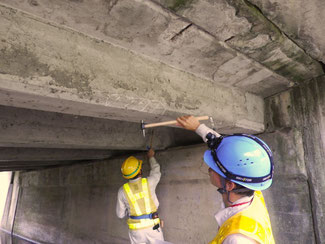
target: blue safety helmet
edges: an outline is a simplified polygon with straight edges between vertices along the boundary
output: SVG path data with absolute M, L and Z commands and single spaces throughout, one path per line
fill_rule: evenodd
M 274 170 L 272 152 L 265 142 L 255 136 L 246 134 L 236 134 L 218 138 L 214 137 L 216 142 L 213 147 L 206 151 L 204 155 L 204 160 L 206 164 L 221 176 L 233 182 L 252 190 L 266 190 L 272 183 L 273 172 Z

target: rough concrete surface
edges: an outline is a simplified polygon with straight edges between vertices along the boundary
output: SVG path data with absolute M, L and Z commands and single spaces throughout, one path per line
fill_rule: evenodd
M 131 121 L 140 121 L 143 117 L 154 120 L 165 118 L 174 118 L 180 114 L 213 115 L 217 128 L 230 127 L 246 130 L 257 131 L 263 131 L 263 103 L 260 97 L 243 92 L 238 89 L 232 89 L 222 86 L 216 86 L 210 81 L 201 79 L 169 67 L 161 63 L 154 62 L 144 57 L 136 55 L 131 52 L 62 27 L 51 25 L 40 19 L 1 5 L 2 19 L 0 29 L 1 33 L 5 33 L 6 39 L 0 43 L 2 61 L 7 59 L 11 65 L 6 65 L 5 61 L 1 66 L 2 71 L 0 75 L 2 96 L 0 96 L 2 104 L 6 105 L 81 115 Z M 28 59 L 30 65 L 25 65 Z
M 150 130 L 147 130 L 147 135 L 144 139 L 140 124 L 140 120 L 137 124 L 124 121 L 111 120 L 81 116 L 75 116 L 59 113 L 55 113 L 19 108 L 14 109 L 4 106 L 0 106 L 0 128 L 1 134 L 0 145 L 4 147 L 8 146 L 21 147 L 23 146 L 33 148 L 59 148 L 92 149 L 121 150 L 146 150 L 146 145 L 150 139 Z M 172 133 L 169 133 L 167 128 L 160 127 L 155 130 L 155 138 L 153 146 L 159 149 L 165 148 L 172 145 Z
M 297 181 L 296 186 L 300 185 L 302 181 L 307 181 L 309 193 L 305 198 L 309 202 L 312 209 L 312 216 L 315 239 L 316 243 L 323 243 L 324 237 L 324 223 L 325 202 L 324 153 L 324 108 L 325 104 L 324 97 L 325 91 L 324 78 L 319 78 L 278 96 L 267 99 L 266 104 L 266 119 L 268 126 L 268 132 L 264 137 L 273 147 L 277 156 L 276 159 L 281 161 L 284 165 L 278 169 L 280 180 L 294 179 Z M 297 204 L 297 201 L 291 201 L 291 205 Z M 289 194 L 295 194 L 296 190 Z M 302 197 L 298 202 L 303 201 Z
M 312 205 L 310 201 L 309 185 L 307 181 L 306 181 L 298 175 L 295 176 L 291 173 L 288 175 L 275 176 L 273 186 L 268 190 L 266 190 L 266 202 L 270 215 L 275 242 L 280 244 L 293 243 L 323 243 L 321 242 L 317 242 L 315 236 L 315 230 L 313 224 Z
M 242 89 L 267 96 L 275 93 L 292 85 L 291 77 L 284 73 L 284 77 L 278 75 L 252 59 L 229 47 L 224 41 L 232 38 L 235 31 L 239 36 L 244 30 L 248 31 L 252 25 L 244 18 L 235 16 L 235 9 L 224 2 L 212 3 L 201 0 L 195 7 L 198 17 L 191 12 L 190 16 L 182 12 L 188 20 L 181 17 L 171 12 L 150 0 L 128 1 L 76 1 L 49 1 L 35 2 L 17 0 L 13 1 L 2 0 L 2 2 L 15 8 L 23 10 L 62 26 L 66 26 L 86 34 L 114 44 L 144 55 L 153 59 L 189 73 L 230 86 L 234 85 Z M 268 74 L 255 79 L 253 83 L 257 89 L 253 89 L 246 82 L 252 75 L 256 77 L 259 72 Z M 220 23 L 216 30 L 210 23 Z M 279 84 L 271 89 L 272 81 Z M 224 66 L 228 62 L 232 67 Z M 204 24 L 199 20 L 204 19 Z M 276 54 L 272 56 L 280 56 Z
M 306 1 L 302 0 L 294 1 L 287 1 L 269 0 L 265 1 L 257 0 L 251 0 L 251 2 L 257 5 L 268 18 L 278 25 L 280 29 L 284 31 L 287 35 L 301 46 L 310 56 L 319 61 L 325 63 L 325 46 L 324 37 L 325 27 L 323 23 L 323 17 L 325 14 L 325 3 L 321 0 L 310 0 Z
M 19 202 L 15 223 L 15 233 L 36 241 L 50 243 L 129 243 L 127 233 L 127 226 L 125 220 L 119 220 L 115 214 L 116 195 L 119 187 L 125 182 L 120 174 L 120 165 L 127 155 L 113 159 L 89 164 L 22 173 L 20 179 L 21 196 Z M 217 234 L 217 226 L 213 215 L 221 206 L 221 199 L 215 188 L 210 184 L 207 168 L 203 161 L 203 153 L 207 148 L 205 144 L 183 148 L 179 148 L 157 153 L 156 157 L 161 166 L 162 177 L 157 189 L 157 193 L 160 204 L 159 213 L 165 223 L 164 232 L 165 239 L 176 244 L 189 244 L 208 243 Z M 284 243 L 288 240 L 295 241 L 304 240 L 313 242 L 312 234 L 311 213 L 306 190 L 308 186 L 304 180 L 300 182 L 298 190 L 295 179 L 282 181 L 277 177 L 273 187 L 265 193 L 270 212 L 271 218 L 274 223 L 273 228 L 277 243 Z M 149 167 L 145 160 L 144 173 L 147 176 Z M 298 221 L 302 221 L 304 227 L 303 232 L 300 225 L 294 225 Z M 137 154 L 138 157 L 143 158 L 145 154 Z
M 93 164 L 65 167 L 39 171 L 22 173 L 21 179 L 21 196 L 17 211 L 15 226 L 15 233 L 40 242 L 55 243 L 128 243 L 127 226 L 125 220 L 120 220 L 116 217 L 115 210 L 117 189 L 125 182 L 120 174 L 120 165 L 126 156 L 107 161 L 101 161 Z M 206 243 L 211 240 L 216 232 L 216 223 L 212 215 L 220 206 L 220 199 L 214 187 L 210 185 L 207 173 L 207 167 L 203 164 L 202 155 L 207 146 L 203 145 L 157 153 L 157 159 L 161 166 L 162 178 L 157 190 L 158 197 L 160 201 L 160 214 L 165 223 L 164 231 L 166 239 L 174 243 Z M 145 175 L 149 174 L 146 160 L 144 165 Z M 143 158 L 144 154 L 139 154 L 139 158 Z
M 258 133 L 272 148 L 276 165 L 274 183 L 271 189 L 266 191 L 266 198 L 271 217 L 276 243 L 324 243 L 325 207 L 325 174 L 324 170 L 325 142 L 324 108 L 325 104 L 323 20 L 324 6 L 321 0 L 295 1 L 261 0 L 223 0 L 219 1 L 199 0 L 85 0 L 79 1 L 57 0 L 0 0 L 0 170 L 27 170 L 15 176 L 15 183 L 9 190 L 7 205 L 1 227 L 32 239 L 47 243 L 128 243 L 126 220 L 118 220 L 115 216 L 116 189 L 124 182 L 120 175 L 120 165 L 129 150 L 143 151 L 150 140 L 142 138 L 139 121 L 153 122 L 174 119 L 181 114 L 213 115 L 216 129 L 222 133 L 244 132 Z M 202 158 L 206 146 L 190 146 L 165 150 L 171 146 L 196 144 L 199 138 L 176 128 L 161 128 L 156 131 L 153 146 L 162 150 L 157 156 L 162 166 L 162 180 L 157 190 L 161 205 L 161 215 L 166 224 L 164 237 L 174 243 L 208 243 L 218 231 L 212 214 L 220 208 L 220 198 L 208 180 Z M 28 170 L 62 164 L 66 166 L 36 171 Z M 95 162 L 83 161 L 106 156 L 113 158 Z M 117 150 L 124 150 L 123 157 L 116 156 Z M 67 166 L 79 159 L 80 165 Z
M 202 0 L 194 1 L 159 0 L 160 3 L 192 21 L 206 30 L 210 33 L 216 35 L 219 40 L 223 40 L 227 45 L 264 65 L 272 71 L 294 82 L 301 82 L 318 76 L 324 73 L 320 64 L 304 52 L 304 50 L 289 38 L 271 21 L 253 4 L 246 0 L 235 1 L 231 0 L 215 1 Z M 258 89 L 263 95 L 263 90 L 269 90 L 265 95 L 272 95 L 271 89 L 267 87 L 270 82 L 268 78 L 272 76 L 272 82 L 279 83 L 278 89 L 273 83 L 274 93 L 284 88 L 284 83 L 280 82 L 270 71 L 267 75 L 259 75 L 258 82 L 254 82 L 254 88 L 247 85 L 245 80 L 251 80 L 251 76 L 235 84 L 239 87 L 246 87 L 247 90 Z M 251 69 L 250 75 L 261 72 L 266 73 L 266 71 Z M 291 12 L 292 15 L 297 13 Z M 290 5 L 295 5 L 295 2 Z M 318 48 L 322 47 L 319 44 Z
M 12 108 L 0 105 L 0 171 L 26 169 L 55 165 L 70 164 L 78 160 L 82 162 L 93 159 L 105 159 L 118 155 L 124 154 L 128 151 L 145 151 L 147 146 L 151 146 L 158 150 L 164 149 L 178 145 L 186 145 L 201 142 L 201 138 L 192 132 L 173 127 L 161 127 L 145 130 L 145 137 L 143 137 L 143 132 L 140 127 L 140 121 L 137 123 L 80 116 L 18 108 Z M 210 125 L 210 121 L 205 121 L 206 125 Z
M 78 160 L 86 159 L 84 160 L 95 159 L 101 159 L 110 158 L 113 154 L 113 152 L 108 150 L 103 150 L 83 149 L 85 150 L 77 149 L 62 149 L 56 148 L 52 149 L 44 148 L 23 148 L 15 147 L 17 148 L 9 147 L 0 147 L 0 161 L 37 161 L 50 160 L 48 161 L 55 160 Z M 34 156 L 37 155 L 37 157 Z

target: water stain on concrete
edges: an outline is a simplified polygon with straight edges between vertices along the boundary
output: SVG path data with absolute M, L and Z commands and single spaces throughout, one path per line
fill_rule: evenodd
M 18 76 L 24 78 L 28 78 L 40 76 L 41 77 L 48 76 L 52 77 L 56 85 L 68 88 L 76 89 L 80 97 L 92 95 L 92 90 L 90 86 L 90 80 L 89 76 L 84 74 L 77 71 L 73 72 L 70 72 L 58 69 L 51 69 L 48 65 L 41 62 L 40 61 L 37 56 L 32 53 L 25 47 L 3 47 L 0 51 L 0 73 L 4 74 L 8 74 Z

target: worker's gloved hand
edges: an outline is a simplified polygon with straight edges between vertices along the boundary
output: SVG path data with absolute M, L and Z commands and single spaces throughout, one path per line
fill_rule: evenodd
M 176 119 L 178 123 L 177 125 L 178 125 L 188 130 L 194 131 L 199 127 L 200 123 L 194 116 L 188 115 L 186 116 L 182 116 Z
M 149 159 L 153 157 L 154 157 L 155 153 L 155 151 L 151 148 L 150 148 L 147 153 L 147 155 Z

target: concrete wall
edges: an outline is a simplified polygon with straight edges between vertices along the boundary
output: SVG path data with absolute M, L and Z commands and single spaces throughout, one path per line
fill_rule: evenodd
M 275 174 L 274 183 L 271 188 L 265 191 L 265 195 L 271 218 L 276 243 L 324 243 L 324 234 L 323 230 L 325 205 L 324 152 L 324 94 L 325 88 L 323 78 L 305 84 L 292 90 L 266 99 L 266 113 L 267 131 L 260 136 L 271 145 L 275 158 Z M 16 234 L 44 243 L 128 243 L 126 220 L 119 220 L 115 215 L 116 194 L 118 189 L 124 182 L 119 172 L 121 163 L 125 157 L 95 163 L 56 168 L 39 171 L 21 173 L 19 184 L 20 193 L 19 202 L 15 219 L 14 230 Z M 220 208 L 221 200 L 216 190 L 209 182 L 206 167 L 202 160 L 202 153 L 206 149 L 206 145 L 198 145 L 158 152 L 157 158 L 161 165 L 162 179 L 157 189 L 157 193 L 160 200 L 160 213 L 165 222 L 165 239 L 173 243 L 184 243 L 189 244 L 206 243 L 213 238 L 218 230 L 213 215 Z M 145 163 L 144 169 L 147 174 L 149 166 Z M 139 157 L 145 157 L 142 153 Z
M 15 233 L 30 239 L 43 243 L 128 243 L 127 225 L 124 220 L 120 220 L 116 217 L 115 210 L 117 190 L 125 182 L 120 173 L 120 166 L 125 157 L 102 161 L 96 163 L 56 168 L 39 171 L 21 173 L 20 181 L 21 193 L 16 215 L 14 229 Z M 221 205 L 221 200 L 215 188 L 210 184 L 207 173 L 207 168 L 201 159 L 206 146 L 204 145 L 185 147 L 157 153 L 157 158 L 161 165 L 162 179 L 156 190 L 160 201 L 160 214 L 165 223 L 165 238 L 173 243 L 208 243 L 214 236 L 216 232 L 216 223 L 213 216 Z M 149 166 L 146 161 L 144 168 L 147 176 Z M 142 153 L 139 157 L 144 157 Z
M 56 168 L 39 171 L 20 173 L 20 198 L 15 219 L 14 232 L 19 235 L 43 243 L 128 243 L 127 227 L 124 220 L 119 220 L 115 214 L 116 194 L 119 187 L 125 182 L 120 175 L 120 165 L 125 157 L 95 163 Z M 176 244 L 190 244 L 207 243 L 217 234 L 217 226 L 213 215 L 221 208 L 221 199 L 215 188 L 210 184 L 206 166 L 202 158 L 206 145 L 184 147 L 157 153 L 157 160 L 161 163 L 162 178 L 157 190 L 157 194 L 160 201 L 160 214 L 165 223 L 164 232 L 166 240 Z M 300 179 L 293 172 L 293 176 L 283 181 L 281 172 L 286 170 L 280 157 L 276 158 L 277 169 L 274 184 L 265 194 L 273 225 L 276 243 L 315 243 L 314 239 L 312 219 L 306 178 Z M 145 175 L 148 175 L 148 164 L 144 163 Z M 137 155 L 141 158 L 145 155 Z
M 266 99 L 266 115 L 267 131 L 262 137 L 271 145 L 275 155 L 276 167 L 275 172 L 277 180 L 275 184 L 278 188 L 273 186 L 274 200 L 273 208 L 276 216 L 283 216 L 283 218 L 275 220 L 278 227 L 288 239 L 287 243 L 293 243 L 290 238 L 294 238 L 295 243 L 325 243 L 325 234 L 324 230 L 325 220 L 325 162 L 324 158 L 325 150 L 325 125 L 324 121 L 325 101 L 324 97 L 325 93 L 324 77 L 311 81 L 282 94 Z M 287 202 L 282 199 L 288 198 Z

